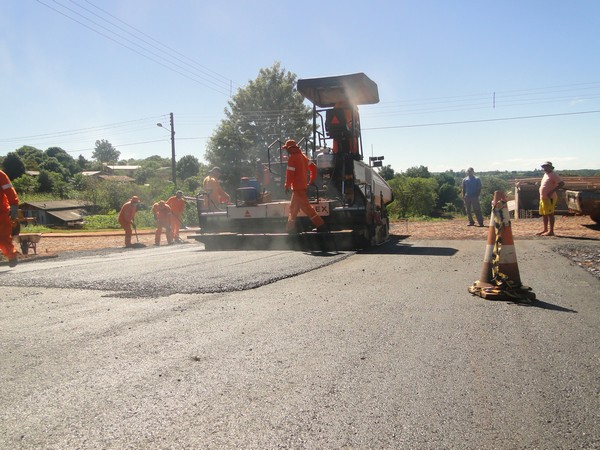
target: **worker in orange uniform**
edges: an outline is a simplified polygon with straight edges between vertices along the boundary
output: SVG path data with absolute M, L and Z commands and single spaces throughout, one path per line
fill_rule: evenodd
M 210 210 L 219 210 L 218 204 L 222 203 L 229 203 L 231 197 L 220 187 L 219 177 L 221 172 L 219 167 L 213 167 L 203 181 L 203 188 L 206 192 L 204 199 L 204 206 Z
M 287 140 L 283 147 L 289 154 L 286 173 L 285 188 L 287 194 L 292 189 L 291 201 L 286 229 L 288 233 L 295 231 L 295 223 L 298 212 L 302 210 L 310 219 L 317 231 L 325 231 L 323 218 L 321 218 L 310 204 L 307 195 L 307 189 L 309 181 L 308 177 L 310 171 L 310 184 L 313 184 L 316 177 L 317 170 L 316 165 L 305 156 L 294 140 Z
M 333 109 L 328 111 L 326 123 L 327 132 L 334 138 L 333 147 L 333 153 L 337 154 L 340 150 L 357 156 L 359 149 L 359 144 L 358 140 L 359 136 L 359 119 L 358 108 L 346 102 L 337 102 Z
M 172 234 L 174 242 L 183 242 L 180 238 L 179 234 L 182 218 L 185 208 L 185 201 L 183 197 L 183 192 L 180 190 L 178 190 L 175 195 L 168 198 L 166 203 L 171 209 L 172 214 L 171 227 Z
M 158 246 L 160 245 L 161 236 L 162 232 L 162 228 L 164 228 L 168 244 L 171 245 L 173 241 L 172 230 L 171 231 L 172 213 L 171 208 L 165 203 L 167 202 L 161 200 L 153 205 L 152 212 L 157 222 L 157 228 L 155 234 L 155 245 Z
M 0 234 L 0 249 L 7 259 L 10 267 L 15 267 L 17 264 L 17 251 L 14 246 L 12 235 L 12 222 L 18 218 L 18 205 L 19 201 L 17 193 L 12 184 L 7 174 L 1 170 L 0 171 Z
M 129 248 L 132 247 L 132 224 L 134 227 L 134 220 L 137 210 L 140 205 L 140 199 L 136 196 L 134 196 L 122 206 L 118 216 L 118 221 L 121 226 L 125 232 L 125 247 Z

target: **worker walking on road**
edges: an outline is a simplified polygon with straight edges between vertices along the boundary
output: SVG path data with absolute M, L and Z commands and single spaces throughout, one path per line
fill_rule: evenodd
M 222 203 L 229 203 L 231 197 L 222 188 L 219 181 L 219 177 L 221 172 L 219 167 L 213 167 L 203 181 L 203 188 L 206 192 L 204 199 L 204 206 L 210 210 L 219 210 L 218 204 Z
M 18 219 L 18 207 L 19 201 L 17 193 L 12 184 L 7 174 L 0 169 L 0 249 L 7 259 L 10 267 L 15 267 L 17 263 L 17 251 L 14 246 L 12 235 L 12 221 Z
M 183 214 L 185 210 L 185 201 L 183 197 L 183 192 L 180 190 L 178 190 L 175 195 L 168 198 L 166 203 L 171 209 L 172 214 L 171 227 L 172 234 L 174 242 L 182 242 L 182 241 L 179 235 L 180 228 Z
M 132 227 L 133 223 L 137 210 L 140 205 L 140 199 L 136 196 L 134 196 L 122 206 L 118 216 L 118 221 L 121 226 L 125 232 L 125 247 L 129 248 L 133 246 L 131 242 L 133 232 Z
M 173 241 L 172 231 L 171 229 L 172 215 L 171 208 L 165 203 L 167 202 L 161 200 L 153 205 L 152 212 L 157 223 L 157 228 L 155 234 L 155 245 L 158 246 L 160 245 L 162 230 L 164 228 L 168 244 L 171 245 Z
M 325 231 L 323 219 L 317 213 L 314 208 L 310 205 L 307 194 L 308 183 L 313 184 L 316 177 L 316 165 L 309 160 L 302 152 L 294 140 L 287 140 L 283 147 L 289 154 L 286 173 L 285 187 L 286 193 L 292 192 L 291 201 L 286 228 L 288 233 L 294 232 L 296 228 L 295 224 L 298 212 L 302 210 L 309 218 L 318 231 Z

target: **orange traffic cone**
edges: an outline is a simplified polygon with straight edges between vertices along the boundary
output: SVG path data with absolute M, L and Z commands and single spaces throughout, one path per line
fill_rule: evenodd
M 495 191 L 492 203 L 492 209 L 481 277 L 469 288 L 469 292 L 486 299 L 504 299 L 535 300 L 535 295 L 530 288 L 522 285 L 519 271 L 506 198 L 503 191 Z

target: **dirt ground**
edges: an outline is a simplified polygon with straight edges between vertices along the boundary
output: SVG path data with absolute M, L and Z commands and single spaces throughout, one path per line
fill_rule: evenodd
M 556 236 L 550 237 L 535 235 L 543 228 L 541 218 L 512 220 L 511 228 L 514 239 L 539 239 L 550 240 L 557 243 L 557 251 L 600 278 L 600 226 L 587 217 L 577 216 L 557 216 L 555 230 Z M 27 254 L 19 255 L 19 261 L 47 256 L 52 257 L 68 252 L 91 251 L 110 248 L 121 248 L 125 245 L 123 231 L 97 233 L 92 232 L 74 233 L 53 233 L 43 234 L 34 248 L 28 247 Z M 441 221 L 395 221 L 391 223 L 391 233 L 397 236 L 420 240 L 440 239 L 445 240 L 480 240 L 486 243 L 489 226 L 479 227 L 475 226 L 469 227 L 465 218 Z M 133 243 L 139 243 L 148 246 L 154 246 L 154 232 L 150 230 L 138 231 L 138 236 L 133 238 Z M 187 235 L 194 234 L 195 230 L 182 230 L 181 237 L 186 243 L 196 244 L 196 241 L 187 239 Z M 576 239 L 565 246 L 564 238 Z M 166 239 L 163 233 L 161 245 L 166 245 Z M 22 250 L 18 243 L 17 249 Z
M 416 221 L 410 220 L 406 222 L 394 221 L 391 225 L 391 233 L 397 235 L 414 239 L 443 239 L 462 240 L 466 239 L 486 241 L 489 227 L 469 227 L 465 219 L 456 219 L 443 221 Z M 543 228 L 541 219 L 519 219 L 512 222 L 511 230 L 515 239 L 535 239 L 558 240 L 567 237 L 585 240 L 600 240 L 600 226 L 594 223 L 589 217 L 573 216 L 561 216 L 556 218 L 555 237 L 535 236 Z M 97 233 L 92 232 L 72 233 L 51 233 L 43 234 L 40 240 L 36 245 L 37 254 L 54 253 L 124 247 L 124 237 L 122 231 Z M 133 243 L 138 242 L 151 247 L 154 243 L 154 232 L 150 230 L 138 232 L 137 238 L 133 236 Z M 187 236 L 194 233 L 194 230 L 182 230 L 181 237 L 184 241 L 194 243 L 194 240 L 188 240 Z M 163 233 L 162 238 L 162 244 L 166 246 L 166 239 Z M 28 253 L 33 253 L 34 249 L 29 248 Z
M 489 226 L 481 227 L 468 227 L 466 218 L 442 221 L 428 222 L 419 221 L 393 222 L 391 229 L 393 234 L 400 235 L 407 235 L 414 239 L 444 239 L 461 240 L 480 239 L 485 241 L 489 230 Z M 556 216 L 555 237 L 536 236 L 536 233 L 543 230 L 542 218 L 524 219 L 519 219 L 511 221 L 511 228 L 514 239 L 556 239 L 568 237 L 584 239 L 600 240 L 600 226 L 586 216 Z

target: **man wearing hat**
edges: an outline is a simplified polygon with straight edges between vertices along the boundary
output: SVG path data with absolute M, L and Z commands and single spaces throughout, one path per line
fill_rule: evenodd
M 207 194 L 204 197 L 204 206 L 210 210 L 219 210 L 218 205 L 221 203 L 228 203 L 230 200 L 230 196 L 220 187 L 219 177 L 221 172 L 219 167 L 213 167 L 203 181 L 203 187 Z
M 173 238 L 175 242 L 182 242 L 179 236 L 179 232 L 183 214 L 185 209 L 185 201 L 183 197 L 183 192 L 180 190 L 178 190 L 175 195 L 168 198 L 166 203 L 170 208 L 172 213 L 171 220 L 171 230 Z
M 292 193 L 286 229 L 288 233 L 295 231 L 295 223 L 298 212 L 301 210 L 308 216 L 315 227 L 320 231 L 324 226 L 324 221 L 318 214 L 310 204 L 307 196 L 308 176 L 310 171 L 310 184 L 314 182 L 316 175 L 316 165 L 310 161 L 302 152 L 294 140 L 287 140 L 283 147 L 289 154 L 286 173 L 285 188 L 287 194 L 291 188 Z
M 539 213 L 542 216 L 544 228 L 541 232 L 537 233 L 537 235 L 554 236 L 554 232 L 555 218 L 554 214 L 558 196 L 556 191 L 564 186 L 564 183 L 556 172 L 554 172 L 554 167 L 550 161 L 546 161 L 541 166 L 545 173 L 541 181 L 539 192 L 540 196 Z
M 133 223 L 137 210 L 140 205 L 140 200 L 137 196 L 133 196 L 130 200 L 123 204 L 118 216 L 118 221 L 121 226 L 125 232 L 125 247 L 132 247 L 132 227 Z

